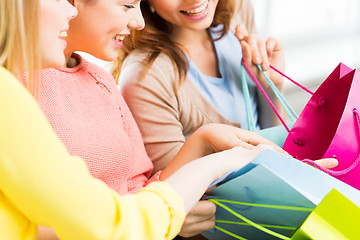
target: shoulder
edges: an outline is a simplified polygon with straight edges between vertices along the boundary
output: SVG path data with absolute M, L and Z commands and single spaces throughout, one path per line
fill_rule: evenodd
M 4 94 L 10 92 L 19 88 L 19 85 L 21 85 L 20 81 L 10 72 L 6 69 L 4 67 L 0 66 L 0 89 L 2 93 L 1 95 L 3 98 L 3 92 Z
M 0 78 L 3 79 L 14 79 L 14 80 L 16 79 L 15 76 L 6 69 L 4 67 L 0 66 Z M 3 84 L 6 84 L 2 82 L 4 81 L 0 81 L 2 85 Z
M 0 94 L 1 98 L 0 105 L 0 109 L 1 113 L 6 115 L 8 111 L 15 113 L 12 109 L 19 109 L 16 107 L 20 107 L 22 109 L 26 109 L 26 111 L 31 111 L 30 108 L 24 108 L 23 103 L 27 106 L 33 106 L 34 99 L 30 92 L 26 89 L 22 83 L 10 72 L 6 69 L 0 65 Z M 25 110 L 20 112 L 24 113 Z
M 253 6 L 251 2 L 251 0 L 236 0 L 235 3 L 235 7 L 234 16 L 231 22 L 231 30 L 235 32 L 235 27 L 240 24 L 244 24 L 247 29 L 249 33 L 256 33 L 256 30 L 254 16 L 254 11 Z
M 135 51 L 127 57 L 124 62 L 121 71 L 119 79 L 119 83 L 122 83 L 124 86 L 128 84 L 134 84 L 134 83 L 142 85 L 155 85 L 159 84 L 168 86 L 172 85 L 178 81 L 178 75 L 176 71 L 176 68 L 171 58 L 165 53 L 161 53 L 155 60 L 146 74 L 147 75 L 143 75 L 145 70 L 148 53 L 141 51 Z
M 85 59 L 82 59 L 82 69 L 91 74 L 91 75 L 100 76 L 100 77 L 113 80 L 113 78 L 111 74 L 107 70 L 100 66 L 94 63 L 90 62 Z

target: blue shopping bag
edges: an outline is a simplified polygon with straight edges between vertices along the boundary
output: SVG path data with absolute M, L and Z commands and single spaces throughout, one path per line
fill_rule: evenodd
M 348 185 L 334 178 L 319 170 L 283 154 L 271 150 L 267 150 L 262 153 L 250 163 L 241 169 L 228 174 L 225 178 L 213 184 L 217 186 L 209 192 L 210 200 L 217 204 L 216 221 L 216 231 L 207 231 L 202 234 L 210 240 L 225 239 L 289 239 L 288 237 L 308 216 L 311 212 L 332 189 L 334 188 L 360 207 L 360 192 Z

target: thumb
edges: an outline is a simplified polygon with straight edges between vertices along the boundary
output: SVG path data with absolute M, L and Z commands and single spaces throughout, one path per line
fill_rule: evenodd
M 333 158 L 323 158 L 325 159 L 315 160 L 314 162 L 325 168 L 330 169 L 335 167 L 339 164 L 338 163 L 337 159 Z

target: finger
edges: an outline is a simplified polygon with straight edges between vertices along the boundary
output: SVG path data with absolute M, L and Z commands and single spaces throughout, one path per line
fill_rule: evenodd
M 250 144 L 258 146 L 259 145 L 263 145 L 267 146 L 272 149 L 276 151 L 289 156 L 289 154 L 279 146 L 273 142 L 265 138 L 262 138 L 261 141 L 257 141 L 253 142 L 254 141 L 250 140 Z
M 326 169 L 330 169 L 335 167 L 339 164 L 338 163 L 337 159 L 333 158 L 326 158 L 324 159 L 317 160 L 313 161 L 315 162 L 323 167 L 328 168 Z
M 195 224 L 187 225 L 183 225 L 183 227 L 180 232 L 179 235 L 183 237 L 191 237 L 201 233 L 215 228 L 215 217 L 213 217 L 211 218 L 206 220 Z
M 268 56 L 271 57 L 273 53 L 277 52 L 282 50 L 282 46 L 280 42 L 276 39 L 271 37 L 267 39 L 266 44 Z
M 235 154 L 237 161 L 233 162 L 231 169 L 239 169 L 245 166 L 255 159 L 256 157 L 266 149 L 269 149 L 270 147 L 263 144 L 260 144 L 251 150 L 247 150 L 241 147 L 236 147 L 230 150 L 229 153 L 234 154 Z
M 247 42 L 251 50 L 252 60 L 253 63 L 256 64 L 261 64 L 261 55 L 259 51 L 258 44 L 258 38 L 259 37 L 250 35 L 246 38 L 246 42 Z
M 206 219 L 208 219 L 214 216 L 216 211 L 216 204 L 207 200 L 202 200 L 198 202 L 197 203 L 189 213 L 188 215 L 190 214 L 196 216 L 200 216 L 198 217 L 203 218 L 202 220 Z M 199 220 L 200 221 L 201 221 L 201 219 Z
M 286 151 L 285 151 L 279 146 L 273 142 L 263 137 L 256 133 L 252 132 L 243 133 L 244 131 L 243 129 L 239 129 L 238 139 L 239 138 L 244 142 L 245 142 L 251 146 L 256 146 L 260 144 L 265 144 L 269 146 L 274 149 L 274 150 L 284 154 L 288 155 Z
M 264 71 L 268 70 L 269 62 L 267 50 L 266 46 L 266 42 L 265 42 L 262 40 L 258 40 L 257 44 L 258 46 L 258 50 L 260 54 L 261 58 L 261 65 Z
M 247 30 L 244 24 L 240 24 L 236 26 L 235 33 L 236 37 L 240 40 L 239 41 L 245 40 L 243 39 L 249 35 Z
M 243 60 L 247 63 L 251 62 L 251 57 L 252 57 L 251 53 L 251 49 L 249 45 L 246 41 L 241 41 L 240 43 L 242 48 Z
M 240 146 L 245 149 L 250 150 L 251 150 L 257 145 L 255 144 L 248 143 L 244 141 L 239 138 L 238 137 L 239 141 L 239 145 L 237 146 Z
M 277 42 L 276 41 L 276 40 L 272 38 L 268 38 L 270 39 L 267 39 L 266 44 L 266 48 L 267 54 L 269 58 L 272 56 L 274 51 L 275 51 Z

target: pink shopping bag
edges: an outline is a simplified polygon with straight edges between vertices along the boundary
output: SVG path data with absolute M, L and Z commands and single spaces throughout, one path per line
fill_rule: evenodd
M 360 189 L 360 165 L 358 165 L 359 160 L 360 132 L 360 121 L 359 117 L 360 105 L 360 74 L 359 70 L 353 70 L 341 63 L 336 68 L 322 84 L 313 95 L 305 107 L 296 121 L 284 143 L 283 149 L 298 159 L 309 159 L 313 160 L 322 158 L 335 157 L 338 159 L 339 165 L 331 170 L 323 169 L 324 171 L 358 189 Z
M 314 93 L 295 82 L 291 79 L 271 66 L 271 68 L 278 72 L 304 89 L 309 92 L 312 96 L 299 116 L 294 123 L 291 129 L 285 126 L 285 122 L 278 113 L 277 110 L 267 97 L 270 104 L 288 131 L 288 134 L 282 146 L 284 150 L 298 159 L 313 165 L 344 182 L 360 190 L 360 165 L 358 164 L 360 160 L 360 119 L 359 115 L 360 107 L 360 71 L 352 69 L 341 63 L 335 69 Z M 330 170 L 324 168 L 311 161 L 329 157 L 337 157 L 339 164 L 337 167 Z M 262 91 L 261 87 L 254 75 L 249 73 Z M 269 77 L 264 74 L 265 78 Z M 248 67 L 244 64 L 247 68 L 250 71 Z

